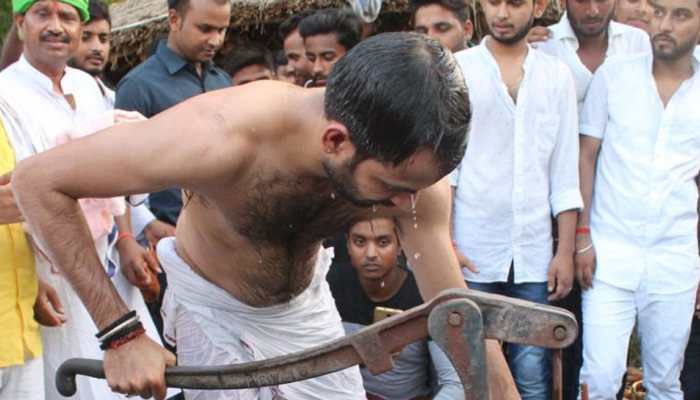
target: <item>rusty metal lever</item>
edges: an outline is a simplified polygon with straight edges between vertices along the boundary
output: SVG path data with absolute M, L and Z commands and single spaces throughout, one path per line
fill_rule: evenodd
M 448 356 L 460 374 L 467 398 L 487 399 L 480 394 L 473 398 L 474 393 L 488 393 L 485 377 L 483 338 L 550 348 L 563 348 L 572 343 L 579 330 L 572 314 L 557 308 L 472 290 L 452 289 L 441 293 L 429 302 L 367 327 L 356 333 L 304 351 L 259 361 L 231 365 L 199 367 L 170 367 L 166 369 L 166 384 L 170 387 L 212 390 L 237 389 L 278 385 L 308 379 L 337 371 L 363 363 L 372 374 L 384 373 L 393 367 L 392 356 L 408 344 L 428 337 L 429 333 Z M 59 392 L 65 396 L 72 396 L 76 392 L 75 374 L 105 379 L 101 360 L 70 359 L 57 370 L 56 383 Z M 455 322 L 454 314 L 460 314 L 462 319 L 457 325 L 450 325 L 450 318 Z M 455 330 L 463 332 L 458 335 Z

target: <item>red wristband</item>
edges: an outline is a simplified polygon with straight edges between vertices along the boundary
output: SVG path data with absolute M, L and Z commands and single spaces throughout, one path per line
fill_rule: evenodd
M 577 226 L 575 232 L 577 234 L 590 234 L 590 228 L 587 226 Z
M 139 328 L 132 332 L 124 336 L 114 340 L 109 343 L 108 348 L 112 350 L 116 349 L 121 346 L 131 341 L 144 334 L 146 330 L 142 327 Z
M 119 242 L 121 240 L 128 237 L 129 238 L 134 238 L 131 232 L 120 232 L 117 237 L 115 243 L 115 244 Z

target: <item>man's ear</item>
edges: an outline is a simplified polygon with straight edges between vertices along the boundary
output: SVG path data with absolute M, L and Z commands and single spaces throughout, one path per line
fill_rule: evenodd
M 180 29 L 182 22 L 182 17 L 179 12 L 175 9 L 169 9 L 168 14 L 168 23 L 170 31 L 176 32 Z
M 464 22 L 463 27 L 465 34 L 465 39 L 467 43 L 472 39 L 474 31 L 474 27 L 472 22 L 470 19 L 466 19 L 468 20 Z
M 350 135 L 348 130 L 343 124 L 333 121 L 326 126 L 322 136 L 322 140 L 321 144 L 323 152 L 327 154 L 335 154 L 337 155 L 341 153 L 350 152 L 354 153 L 354 147 L 350 140 Z
M 16 27 L 17 32 L 17 36 L 20 41 L 23 41 L 24 36 L 24 15 L 20 14 L 16 14 L 14 17 L 14 23 Z
M 535 18 L 541 18 L 544 13 L 545 12 L 548 5 L 548 1 L 546 0 L 534 0 L 534 14 Z

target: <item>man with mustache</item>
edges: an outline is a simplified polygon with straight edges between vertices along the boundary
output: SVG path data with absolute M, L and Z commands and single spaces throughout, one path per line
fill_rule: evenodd
M 324 87 L 328 76 L 333 66 L 340 58 L 362 40 L 362 20 L 349 10 L 331 8 L 318 11 L 303 19 L 299 25 L 299 32 L 304 41 L 306 59 L 310 62 L 311 81 L 308 86 L 315 87 Z
M 481 4 L 490 34 L 478 46 L 457 53 L 456 57 L 464 73 L 474 111 L 469 147 L 463 161 L 450 177 L 455 190 L 453 224 L 457 250 L 472 262 L 462 270 L 470 288 L 543 303 L 563 298 L 570 292 L 573 279 L 574 235 L 577 211 L 582 205 L 578 182 L 577 159 L 578 155 L 577 114 L 575 91 L 570 71 L 562 62 L 528 45 L 527 36 L 535 18 L 541 16 L 546 4 L 544 0 L 482 0 Z M 544 349 L 531 346 L 508 345 L 507 357 L 522 399 L 548 399 L 551 380 L 549 353 Z M 556 217 L 559 236 L 554 257 L 551 216 Z
M 343 335 L 342 325 L 324 278 L 331 258 L 320 242 L 352 221 L 373 215 L 396 220 L 401 241 L 410 258 L 419 289 L 427 300 L 448 287 L 465 287 L 450 243 L 449 224 L 449 186 L 444 176 L 458 164 L 465 149 L 470 110 L 466 86 L 453 56 L 435 41 L 413 33 L 385 33 L 365 40 L 338 61 L 330 75 L 327 88 L 306 89 L 270 80 L 203 94 L 146 121 L 117 126 L 18 164 L 12 184 L 20 206 L 70 280 L 97 324 L 105 356 L 105 372 L 111 387 L 119 392 L 164 398 L 164 366 L 173 364 L 176 358 L 142 334 L 137 317 L 120 301 L 89 245 L 86 227 L 81 223 L 76 199 L 86 196 L 110 196 L 110 192 L 138 193 L 170 186 L 187 187 L 187 199 L 175 236 L 158 242 L 158 259 L 168 272 L 169 284 L 163 309 L 169 339 L 177 343 L 179 365 L 216 365 L 262 359 L 299 351 Z M 359 370 L 353 369 L 286 385 L 241 391 L 186 391 L 186 397 L 215 398 L 363 399 Z M 497 343 L 487 342 L 490 387 L 494 398 L 513 400 L 512 384 Z M 103 174 L 113 175 L 118 182 L 103 183 Z M 55 223 L 59 217 L 80 225 Z M 405 88 L 405 96 L 396 96 L 396 88 Z
M 539 49 L 560 59 L 570 68 L 575 84 L 579 110 L 582 106 L 584 98 L 594 72 L 608 56 L 631 54 L 650 51 L 648 36 L 642 30 L 626 25 L 612 21 L 616 9 L 615 0 L 565 0 L 565 6 L 566 12 L 558 23 L 546 28 L 534 28 L 528 39 Z
M 346 233 L 350 262 L 332 266 L 329 271 L 327 279 L 346 332 L 350 334 L 384 318 L 419 305 L 423 303 L 414 275 L 406 266 L 406 261 L 402 256 L 395 221 L 385 218 L 373 218 L 353 223 Z M 433 340 L 423 340 L 408 345 L 395 357 L 393 370 L 376 376 L 361 368 L 364 386 L 370 400 L 401 399 L 426 400 L 432 398 L 436 400 L 452 400 L 463 399 L 463 388 L 453 366 Z M 431 362 L 437 374 L 435 387 L 431 387 L 430 371 Z
M 471 12 L 470 6 L 465 0 L 411 0 L 411 17 L 414 31 L 427 35 L 439 41 L 454 53 L 463 50 L 467 48 L 472 37 L 474 29 L 470 16 Z
M 27 128 L 8 130 L 8 136 L 17 160 L 30 158 L 63 142 L 66 136 L 94 123 L 98 119 L 114 115 L 106 102 L 98 84 L 91 76 L 81 71 L 67 66 L 68 60 L 75 54 L 81 37 L 82 25 L 89 17 L 88 1 L 82 0 L 49 1 L 16 0 L 12 2 L 16 25 L 23 44 L 23 53 L 19 60 L 0 73 L 0 96 L 16 111 L 18 124 Z M 101 358 L 102 354 L 86 343 L 98 344 L 92 333 L 94 325 L 65 277 L 57 272 L 58 266 L 49 262 L 41 244 L 33 240 L 33 249 L 36 256 L 37 274 L 56 289 L 57 295 L 64 307 L 62 326 L 43 330 L 45 382 L 34 382 L 35 385 L 45 383 L 46 399 L 59 398 L 54 382 L 55 371 L 62 362 L 71 357 Z M 111 240 L 109 236 L 114 224 L 114 212 L 100 207 L 100 215 L 107 215 L 91 233 L 90 247 L 99 254 L 101 263 L 107 267 Z M 141 312 L 146 313 L 143 301 L 136 307 L 131 296 L 140 296 L 137 289 L 130 285 L 122 274 L 114 272 L 110 277 L 120 289 L 118 294 Z M 97 382 L 79 383 L 85 399 L 109 399 L 115 397 L 107 385 Z M 28 228 L 31 234 L 33 227 L 29 223 Z
M 584 360 L 580 381 L 588 384 L 590 399 L 614 399 L 626 366 L 629 338 L 636 321 L 640 337 L 647 398 L 680 400 L 684 397 L 678 379 L 696 301 L 696 289 L 700 278 L 697 235 L 698 213 L 698 185 L 696 180 L 700 166 L 700 115 L 696 112 L 700 99 L 700 59 L 692 54 L 700 35 L 700 3 L 696 0 L 651 0 L 652 11 L 649 28 L 653 52 L 630 56 L 609 58 L 597 71 L 590 86 L 581 115 L 581 189 L 586 206 L 579 216 L 578 225 L 591 233 L 579 245 L 577 253 L 577 276 L 583 288 L 583 338 Z

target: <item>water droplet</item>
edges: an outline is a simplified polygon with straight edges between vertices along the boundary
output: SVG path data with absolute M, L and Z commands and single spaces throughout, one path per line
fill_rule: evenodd
M 416 204 L 416 195 L 414 194 L 412 194 L 410 195 L 411 203 L 412 212 L 415 214 Z
M 380 286 L 380 288 L 384 288 L 386 285 L 384 281 L 381 281 Z
M 416 223 L 414 223 L 413 227 L 415 228 L 413 229 L 418 229 L 418 224 Z
M 258 263 L 261 264 L 263 263 L 263 259 L 261 258 L 259 258 Z
M 375 213 L 377 212 L 377 207 L 376 205 L 372 205 L 372 212 Z
M 417 260 L 421 258 L 421 254 L 419 253 L 415 253 L 414 255 L 414 259 Z
M 333 192 L 331 192 L 330 196 L 332 200 L 336 199 L 336 194 Z
M 293 229 L 293 224 L 289 224 L 289 229 Z

